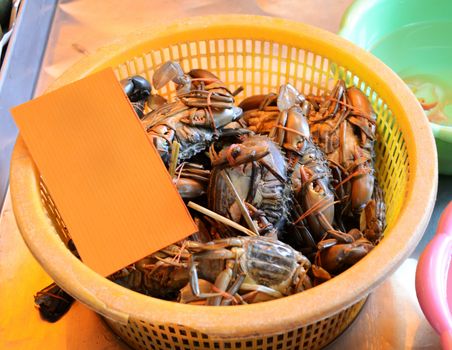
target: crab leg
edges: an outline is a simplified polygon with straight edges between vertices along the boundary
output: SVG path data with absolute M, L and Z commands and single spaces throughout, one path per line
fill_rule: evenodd
M 201 298 L 201 299 L 214 297 L 223 295 L 220 293 L 203 293 L 200 288 L 199 280 L 195 262 L 193 257 L 192 255 L 189 265 L 190 265 L 189 270 L 190 282 L 190 286 L 194 295 L 199 298 Z
M 272 288 L 261 285 L 259 285 L 248 283 L 243 283 L 240 288 L 240 290 L 247 291 L 255 291 L 263 293 L 275 298 L 280 298 L 284 296 L 278 291 Z
M 236 279 L 229 289 L 227 291 L 228 294 L 231 295 L 236 295 L 244 281 L 246 277 L 246 274 L 242 273 L 236 278 Z M 222 300 L 221 305 L 229 305 L 232 303 L 233 299 L 229 298 L 225 299 Z
M 220 295 L 213 297 L 207 298 L 207 305 L 211 305 L 216 306 L 220 305 L 223 297 L 231 295 L 226 291 L 232 278 L 233 273 L 232 269 L 235 263 L 231 260 L 227 260 L 225 269 L 217 276 L 213 290 L 219 290 Z

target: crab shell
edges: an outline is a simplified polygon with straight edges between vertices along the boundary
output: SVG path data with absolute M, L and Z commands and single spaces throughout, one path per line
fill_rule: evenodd
M 175 102 L 168 103 L 153 111 L 144 117 L 142 121 L 143 126 L 147 132 L 150 139 L 155 146 L 165 163 L 168 164 L 170 158 L 172 141 L 177 141 L 180 145 L 180 152 L 178 156 L 180 161 L 184 161 L 205 150 L 217 137 L 223 127 L 229 123 L 238 119 L 242 113 L 241 109 L 237 107 L 215 111 L 213 116 L 217 130 L 198 121 L 207 113 L 206 109 L 190 108 L 180 101 Z
M 213 250 L 202 251 L 194 255 L 197 262 L 198 273 L 201 278 L 213 283 L 224 268 L 227 259 L 231 259 L 238 263 L 242 272 L 246 275 L 244 283 L 249 285 L 269 287 L 275 292 L 284 295 L 289 295 L 303 290 L 304 288 L 297 287 L 298 279 L 301 278 L 305 282 L 304 286 L 310 286 L 309 278 L 304 274 L 310 269 L 311 264 L 305 256 L 288 245 L 278 240 L 267 237 L 234 237 L 224 239 L 216 240 L 203 245 L 205 248 L 215 246 L 217 243 L 219 247 L 216 255 Z M 215 256 L 215 259 L 207 258 L 207 255 Z M 225 255 L 225 250 L 231 252 Z
M 265 237 L 255 238 L 251 237 L 244 240 L 244 253 L 240 259 L 240 264 L 242 269 L 246 274 L 248 279 L 252 280 L 256 284 L 269 287 L 279 291 L 285 295 L 290 294 L 291 283 L 294 275 L 298 267 L 305 264 L 310 265 L 308 261 L 303 255 L 286 244 L 276 240 L 266 239 Z
M 282 228 L 286 220 L 286 213 L 288 209 L 287 198 L 290 191 L 286 172 L 287 166 L 285 159 L 279 147 L 267 137 L 263 136 L 252 135 L 239 144 L 240 150 L 240 156 L 246 156 L 246 152 L 250 154 L 257 150 L 267 149 L 268 154 L 259 160 L 251 160 L 245 163 L 237 165 L 217 166 L 213 168 L 210 180 L 208 192 L 210 209 L 236 222 L 242 221 L 242 214 L 239 206 L 236 202 L 236 198 L 230 189 L 229 189 L 222 173 L 226 173 L 230 178 L 240 198 L 264 213 L 265 217 L 277 230 Z M 227 147 L 218 153 L 220 158 L 227 157 Z M 266 166 L 271 167 L 272 171 L 267 170 Z

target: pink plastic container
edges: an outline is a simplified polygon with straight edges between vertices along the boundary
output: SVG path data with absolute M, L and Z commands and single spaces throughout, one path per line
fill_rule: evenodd
M 452 268 L 451 264 L 452 246 L 452 200 L 443 212 L 439 222 L 436 234 L 433 240 L 429 243 L 419 259 L 416 275 L 416 291 L 419 302 L 424 314 L 429 322 L 440 336 L 443 349 L 452 349 Z

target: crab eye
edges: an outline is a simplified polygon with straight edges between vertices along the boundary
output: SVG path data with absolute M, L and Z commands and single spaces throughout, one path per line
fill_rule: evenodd
M 302 141 L 298 141 L 296 146 L 298 150 L 301 150 L 303 147 L 303 142 Z
M 231 153 L 232 157 L 236 158 L 240 155 L 241 151 L 240 147 L 234 147 L 231 151 Z

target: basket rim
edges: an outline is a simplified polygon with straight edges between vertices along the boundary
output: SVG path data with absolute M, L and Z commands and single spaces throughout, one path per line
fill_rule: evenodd
M 51 87 L 56 88 L 100 69 L 106 64 L 113 65 L 121 60 L 127 51 L 127 56 L 139 54 L 141 49 L 150 43 L 156 47 L 170 38 L 175 38 L 181 41 L 196 37 L 201 41 L 205 37 L 231 38 L 236 37 L 258 38 L 287 44 L 304 42 L 315 46 L 315 52 L 328 57 L 328 52 L 332 52 L 350 67 L 356 75 L 363 76 L 378 88 L 380 97 L 390 105 L 404 136 L 410 164 L 406 198 L 397 220 L 383 241 L 367 256 L 351 268 L 329 281 L 305 292 L 268 302 L 234 307 L 214 307 L 185 305 L 145 296 L 122 287 L 97 274 L 75 258 L 63 244 L 44 209 L 39 190 L 39 174 L 20 135 L 17 140 L 12 156 L 10 183 L 13 208 L 20 231 L 29 249 L 51 277 L 65 290 L 93 310 L 114 321 L 126 324 L 130 317 L 155 324 L 180 325 L 214 336 L 226 338 L 278 333 L 312 323 L 330 316 L 348 307 L 365 297 L 406 259 L 415 248 L 426 228 L 433 210 L 437 187 L 437 169 L 436 146 L 427 120 L 413 94 L 392 71 L 375 57 L 337 35 L 309 25 L 284 19 L 250 15 L 215 15 L 202 17 L 193 17 L 160 27 L 141 30 L 128 36 L 82 60 L 61 76 Z M 274 310 L 279 310 L 277 318 Z

